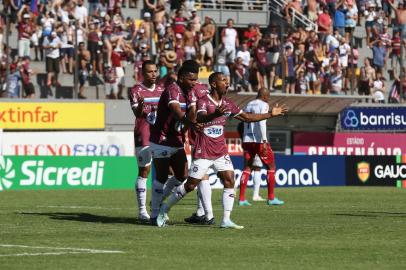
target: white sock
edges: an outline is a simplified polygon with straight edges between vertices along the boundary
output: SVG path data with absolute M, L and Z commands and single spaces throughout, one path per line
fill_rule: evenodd
M 145 178 L 138 176 L 136 186 L 135 185 L 137 199 L 138 203 L 139 211 L 140 214 L 147 213 L 146 206 L 146 192 L 147 188 L 146 181 L 147 183 L 147 178 Z
M 151 218 L 156 218 L 158 215 L 160 207 L 162 201 L 163 193 L 163 186 L 165 185 L 156 180 L 154 180 L 153 183 L 152 187 L 151 200 Z
M 211 200 L 212 191 L 211 189 L 210 182 L 207 180 L 203 180 L 199 182 L 198 189 L 203 208 L 204 208 L 204 212 L 206 216 L 206 219 L 209 220 L 213 218 L 213 210 Z
M 205 211 L 203 206 L 201 194 L 198 188 L 197 190 L 197 194 L 196 192 L 197 198 L 197 207 L 196 214 L 197 216 L 201 216 L 205 215 Z
M 185 189 L 184 184 L 182 184 L 177 187 L 176 188 L 172 194 L 171 192 L 171 194 L 163 205 L 163 208 L 164 212 L 168 213 L 171 207 L 181 200 L 187 193 Z
M 261 171 L 255 171 L 253 172 L 253 176 L 254 188 L 253 197 L 258 197 L 259 195 L 260 188 L 261 182 Z
M 176 187 L 183 183 L 181 182 L 174 177 L 176 176 L 171 176 L 167 181 L 164 186 L 163 191 L 163 199 L 161 200 L 165 200 L 173 191 L 175 187 Z
M 235 193 L 233 188 L 224 188 L 223 193 L 222 201 L 224 213 L 223 216 L 223 222 L 229 221 L 230 219 L 231 212 L 233 208 Z

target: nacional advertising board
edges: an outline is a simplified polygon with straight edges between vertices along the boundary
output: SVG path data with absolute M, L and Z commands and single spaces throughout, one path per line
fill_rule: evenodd
M 275 175 L 276 186 L 281 187 L 294 187 L 337 186 L 341 186 L 345 185 L 345 157 L 321 156 L 314 156 L 310 157 L 298 156 L 294 156 L 276 155 L 276 165 L 277 169 Z M 234 166 L 236 185 L 238 187 L 243 167 L 243 158 L 239 156 L 230 156 Z M 213 188 L 222 188 L 223 186 L 217 176 L 213 171 L 209 171 L 209 180 Z M 262 187 L 267 185 L 266 181 L 267 173 L 265 169 L 261 169 L 262 177 Z M 250 179 L 247 186 L 252 186 L 253 184 L 252 179 Z
M 406 165 L 401 157 L 402 156 L 382 156 L 378 158 L 367 156 L 352 156 L 354 157 L 346 157 L 347 185 L 358 186 L 396 186 L 398 181 L 402 181 L 406 180 Z
M 91 132 L 3 132 L 3 137 L 0 143 L 0 154 L 2 151 L 4 155 L 62 156 L 134 156 L 134 141 L 132 132 L 112 132 L 95 131 Z
M 17 129 L 21 129 L 25 130 L 30 129 L 103 129 L 105 125 L 104 120 L 104 103 L 63 103 L 65 102 L 51 103 L 45 102 L 41 103 L 19 102 L 2 102 L 0 108 L 0 129 L 10 130 Z
M 294 144 L 293 149 L 294 155 L 346 155 L 367 156 L 400 155 L 406 152 L 406 134 L 402 133 L 391 134 L 379 133 L 340 133 L 318 132 L 298 132 L 293 134 L 293 140 Z
M 78 189 L 132 189 L 138 173 L 137 163 L 135 157 L 66 157 L 22 156 L 0 156 L 0 191 L 9 190 L 55 190 Z
M 340 112 L 341 126 L 343 130 L 406 130 L 406 107 L 349 107 Z

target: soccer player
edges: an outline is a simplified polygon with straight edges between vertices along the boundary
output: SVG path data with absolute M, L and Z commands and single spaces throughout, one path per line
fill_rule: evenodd
M 241 176 L 240 185 L 239 206 L 249 206 L 250 204 L 245 198 L 245 193 L 252 166 L 256 156 L 258 156 L 267 169 L 268 193 L 268 199 L 267 201 L 268 205 L 282 205 L 285 203 L 274 196 L 275 176 L 275 168 L 274 155 L 270 145 L 267 140 L 266 127 L 266 120 L 254 123 L 245 123 L 244 127 L 243 144 L 245 162 L 245 166 Z M 256 115 L 260 115 L 268 111 L 269 107 L 268 103 L 269 99 L 269 91 L 262 87 L 258 92 L 257 98 L 246 105 L 245 112 Z
M 136 149 L 136 154 L 138 162 L 138 168 L 139 172 L 136 183 L 135 188 L 139 211 L 138 217 L 140 221 L 148 221 L 150 217 L 146 209 L 146 184 L 151 165 L 152 159 L 149 140 L 150 134 L 150 125 L 154 124 L 156 120 L 156 113 L 159 100 L 164 89 L 155 84 L 158 76 L 158 72 L 157 67 L 153 61 L 145 61 L 142 65 L 142 71 L 144 79 L 142 83 L 138 83 L 130 90 L 128 95 L 130 99 L 131 107 L 136 118 L 134 132 L 134 142 Z
M 209 181 L 209 176 L 206 174 L 199 183 L 197 187 L 197 210 L 190 217 L 183 219 L 187 222 L 192 224 L 213 225 L 215 224 L 211 199 L 212 192 L 211 187 Z M 199 83 L 195 85 L 195 86 L 189 94 L 188 116 L 192 121 L 196 121 L 196 105 L 198 100 L 208 95 L 210 90 L 206 84 Z M 193 151 L 195 143 L 196 133 L 197 131 L 190 129 L 188 132 L 189 138 L 189 143 Z
M 174 176 L 170 182 L 180 184 L 187 178 L 187 160 L 184 148 L 184 133 L 189 127 L 197 129 L 200 125 L 188 119 L 186 112 L 188 94 L 196 84 L 198 79 L 199 66 L 197 62 L 190 60 L 185 62 L 178 72 L 177 81 L 169 85 L 164 91 L 159 101 L 157 112 L 156 122 L 151 128 L 150 141 L 152 154 L 156 171 L 156 176 L 152 183 L 151 216 L 151 223 L 155 224 L 159 210 L 164 194 L 164 185 L 168 178 L 169 167 L 171 166 L 173 170 Z M 171 191 L 171 186 L 167 188 Z
M 209 76 L 209 82 L 211 89 L 210 94 L 197 101 L 197 121 L 203 124 L 203 128 L 197 132 L 193 154 L 193 160 L 189 172 L 189 176 L 187 181 L 178 186 L 175 190 L 161 206 L 157 220 L 157 226 L 164 227 L 168 219 L 167 214 L 172 206 L 182 199 L 186 194 L 192 191 L 196 187 L 207 172 L 208 168 L 212 166 L 218 171 L 218 175 L 224 184 L 224 188 L 222 200 L 223 204 L 223 219 L 220 226 L 222 228 L 244 229 L 240 226 L 231 221 L 230 217 L 234 201 L 234 169 L 225 143 L 224 128 L 227 118 L 230 116 L 242 121 L 250 122 L 259 121 L 276 116 L 285 114 L 288 109 L 284 106 L 280 106 L 276 105 L 271 111 L 263 114 L 249 114 L 241 110 L 231 101 L 224 97 L 229 87 L 229 83 L 225 75 L 220 72 L 215 72 Z

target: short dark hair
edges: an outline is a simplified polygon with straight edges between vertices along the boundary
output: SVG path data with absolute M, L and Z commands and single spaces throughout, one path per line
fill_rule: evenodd
M 210 85 L 217 80 L 219 76 L 224 75 L 222 72 L 216 72 L 212 73 L 209 77 L 209 83 Z
M 151 65 L 156 65 L 154 61 L 150 60 L 145 60 L 142 64 L 142 72 L 144 72 L 146 68 L 146 66 Z
M 178 72 L 178 77 L 180 77 L 185 75 L 188 73 L 198 74 L 199 72 L 200 65 L 194 60 L 188 60 L 184 62 Z

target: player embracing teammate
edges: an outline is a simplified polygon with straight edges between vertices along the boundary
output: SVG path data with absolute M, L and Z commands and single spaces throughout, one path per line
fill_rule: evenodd
M 224 185 L 224 189 L 222 198 L 223 208 L 223 218 L 220 227 L 227 228 L 241 229 L 244 227 L 238 225 L 231 221 L 230 217 L 234 202 L 234 169 L 225 143 L 224 128 L 228 117 L 232 117 L 245 122 L 255 122 L 285 114 L 288 109 L 284 106 L 276 106 L 269 112 L 261 114 L 249 114 L 241 110 L 230 100 L 225 97 L 229 86 L 229 82 L 224 74 L 219 71 L 210 75 L 209 82 L 211 89 L 210 93 L 202 98 L 197 100 L 197 108 L 196 115 L 197 123 L 194 124 L 197 131 L 192 156 L 193 160 L 189 170 L 189 176 L 187 181 L 178 186 L 165 202 L 161 205 L 157 221 L 158 227 L 164 227 L 168 219 L 168 213 L 171 207 L 179 201 L 188 193 L 195 189 L 207 172 L 210 167 L 214 167 L 218 174 Z M 183 119 L 187 119 L 186 114 L 180 114 Z

